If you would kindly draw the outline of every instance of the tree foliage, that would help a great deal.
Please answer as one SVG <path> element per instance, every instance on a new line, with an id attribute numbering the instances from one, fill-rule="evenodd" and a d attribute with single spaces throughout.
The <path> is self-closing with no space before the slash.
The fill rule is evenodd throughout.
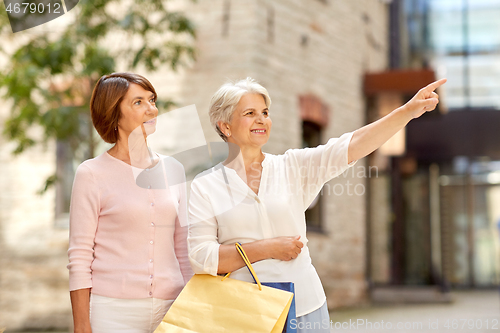
<path id="1" fill-rule="evenodd" d="M 195 57 L 192 44 L 195 34 L 193 25 L 182 12 L 169 10 L 170 2 L 166 0 L 80 0 L 77 6 L 65 15 L 74 15 L 74 21 L 55 33 L 46 33 L 38 27 L 31 28 L 28 35 L 23 32 L 12 34 L 6 13 L 0 14 L 0 36 L 9 36 L 0 43 L 0 51 L 9 58 L 8 65 L 0 69 L 0 91 L 4 100 L 12 101 L 11 113 L 4 125 L 4 135 L 17 144 L 13 154 L 18 154 L 35 145 L 53 139 L 69 143 L 72 151 L 84 150 L 83 159 L 93 157 L 96 142 L 89 116 L 89 102 L 92 88 L 102 75 L 114 72 L 118 65 L 132 71 L 137 68 L 144 68 L 150 71 L 174 69 Z M 32 136 L 31 127 L 42 128 L 42 138 Z M 9 38 L 16 47 L 12 53 L 4 49 Z M 16 41 L 18 33 L 28 40 L 22 43 Z"/>
<path id="2" fill-rule="evenodd" d="M 143 65 L 148 71 L 165 69 L 164 64 L 175 70 L 183 60 L 193 58 L 194 52 L 189 39 L 195 35 L 193 25 L 182 13 L 167 10 L 166 1 L 152 0 L 134 0 L 126 2 L 117 0 L 81 0 L 75 9 L 76 13 L 76 21 L 64 28 L 56 38 L 47 33 L 34 34 L 10 55 L 8 67 L 0 69 L 0 86 L 5 88 L 4 99 L 13 101 L 12 111 L 4 127 L 6 136 L 17 143 L 16 153 L 20 153 L 37 142 L 28 135 L 28 129 L 35 124 L 40 125 L 44 130 L 44 139 L 68 140 L 75 148 L 89 137 L 87 132 L 81 130 L 81 121 L 88 117 L 88 105 L 91 89 L 100 76 L 115 71 L 118 60 L 131 70 Z M 112 47 L 107 45 L 114 36 L 120 36 L 128 42 Z M 4 27 L 8 22 L 5 15 L 0 22 Z"/>

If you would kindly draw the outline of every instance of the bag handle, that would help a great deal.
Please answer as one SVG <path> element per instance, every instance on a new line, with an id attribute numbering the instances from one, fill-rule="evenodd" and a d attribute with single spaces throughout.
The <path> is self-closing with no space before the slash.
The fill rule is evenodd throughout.
<path id="1" fill-rule="evenodd" d="M 260 291 L 261 289 L 262 291 L 262 286 L 255 272 L 251 263 L 242 247 L 241 243 L 235 243 L 235 246 L 238 252 L 239 253 L 253 278 L 255 282 L 258 286 Z M 230 272 L 225 275 L 225 276 L 222 280 L 222 281 L 228 277 L 232 273 Z"/>

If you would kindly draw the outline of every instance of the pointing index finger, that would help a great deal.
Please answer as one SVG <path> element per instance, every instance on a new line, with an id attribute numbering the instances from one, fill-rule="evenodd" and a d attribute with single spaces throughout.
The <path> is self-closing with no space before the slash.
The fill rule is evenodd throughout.
<path id="1" fill-rule="evenodd" d="M 424 88 L 427 92 L 431 92 L 435 90 L 439 87 L 446 83 L 448 79 L 444 78 L 430 84 Z"/>

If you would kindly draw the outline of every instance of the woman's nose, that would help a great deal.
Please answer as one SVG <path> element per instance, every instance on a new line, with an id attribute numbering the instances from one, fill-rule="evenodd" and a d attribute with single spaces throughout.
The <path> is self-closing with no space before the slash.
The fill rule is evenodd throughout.
<path id="1" fill-rule="evenodd" d="M 148 103 L 147 112 L 149 114 L 155 114 L 159 111 L 158 110 L 155 104 Z"/>

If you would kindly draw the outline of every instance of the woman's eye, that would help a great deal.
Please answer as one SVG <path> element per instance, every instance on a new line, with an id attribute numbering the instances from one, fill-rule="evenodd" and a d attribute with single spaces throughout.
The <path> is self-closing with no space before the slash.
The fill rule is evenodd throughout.
<path id="1" fill-rule="evenodd" d="M 136 105 L 138 105 L 142 102 L 139 100 L 133 103 Z"/>
<path id="2" fill-rule="evenodd" d="M 151 99 L 150 102 L 153 104 L 155 104 L 155 99 Z"/>

